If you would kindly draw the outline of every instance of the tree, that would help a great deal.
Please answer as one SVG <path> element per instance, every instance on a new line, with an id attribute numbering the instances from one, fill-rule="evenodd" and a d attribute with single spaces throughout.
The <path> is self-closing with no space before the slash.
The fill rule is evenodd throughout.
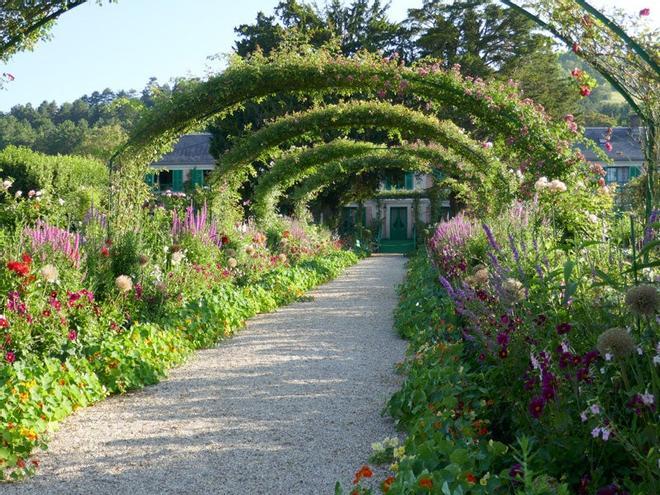
<path id="1" fill-rule="evenodd" d="M 576 114 L 580 106 L 580 97 L 568 73 L 560 64 L 558 55 L 548 49 L 534 52 L 520 60 L 518 64 L 509 67 L 501 76 L 518 81 L 524 96 L 528 97 L 542 105 L 550 116 L 555 119 L 561 119 L 568 114 Z M 583 122 L 585 115 L 576 115 Z"/>
<path id="2" fill-rule="evenodd" d="M 457 0 L 451 4 L 445 0 L 425 0 L 421 9 L 409 9 L 407 23 L 410 35 L 415 40 L 416 50 L 416 57 L 432 57 L 440 59 L 445 68 L 449 68 L 456 64 L 460 64 L 465 73 L 473 76 L 484 77 L 498 71 L 505 71 L 516 66 L 528 56 L 546 47 L 544 36 L 534 32 L 535 24 L 519 13 L 495 4 L 488 0 Z"/>
<path id="3" fill-rule="evenodd" d="M 273 16 L 267 16 L 260 11 L 257 16 L 255 24 L 246 24 L 238 26 L 235 31 L 239 37 L 235 45 L 235 50 L 238 55 L 245 56 L 255 52 L 259 48 L 266 56 L 286 40 L 295 39 L 318 48 L 334 40 L 344 55 L 351 55 L 363 49 L 391 54 L 402 44 L 400 40 L 402 31 L 399 25 L 390 21 L 387 17 L 388 6 L 379 0 L 354 0 L 345 7 L 340 0 L 333 0 L 323 8 L 294 0 L 284 0 L 277 5 Z"/>

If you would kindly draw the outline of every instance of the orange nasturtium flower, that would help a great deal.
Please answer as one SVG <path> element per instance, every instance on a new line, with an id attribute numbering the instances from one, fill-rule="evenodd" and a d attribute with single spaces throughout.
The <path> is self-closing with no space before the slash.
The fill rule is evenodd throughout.
<path id="1" fill-rule="evenodd" d="M 433 482 L 431 478 L 426 477 L 419 479 L 419 486 L 423 488 L 432 489 L 433 487 Z"/>
<path id="2" fill-rule="evenodd" d="M 395 480 L 394 476 L 388 476 L 382 483 L 381 488 L 384 494 L 387 494 L 391 486 L 394 482 Z"/>
<path id="3" fill-rule="evenodd" d="M 357 484 L 363 478 L 370 478 L 374 475 L 373 474 L 372 470 L 367 465 L 363 465 L 355 474 L 355 480 L 354 478 L 353 484 Z"/>
<path id="4" fill-rule="evenodd" d="M 465 475 L 465 477 L 467 481 L 469 484 L 473 485 L 477 483 L 477 479 L 471 472 L 467 472 Z"/>

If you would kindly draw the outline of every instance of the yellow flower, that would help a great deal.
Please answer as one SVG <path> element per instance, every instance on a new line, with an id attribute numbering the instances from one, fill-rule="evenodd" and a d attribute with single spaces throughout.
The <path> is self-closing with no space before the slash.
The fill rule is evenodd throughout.
<path id="1" fill-rule="evenodd" d="M 390 470 L 394 472 L 398 472 L 399 467 L 398 463 L 394 463 L 390 465 Z"/>
<path id="2" fill-rule="evenodd" d="M 398 459 L 402 458 L 405 454 L 405 448 L 406 447 L 402 446 L 395 449 L 394 449 L 393 453 L 394 457 Z"/>

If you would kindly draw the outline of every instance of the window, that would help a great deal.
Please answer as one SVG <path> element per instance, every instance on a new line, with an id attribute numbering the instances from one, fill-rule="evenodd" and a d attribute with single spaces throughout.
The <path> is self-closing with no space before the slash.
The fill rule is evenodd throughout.
<path id="1" fill-rule="evenodd" d="M 630 173 L 630 169 L 633 167 L 623 166 L 617 167 L 607 167 L 606 170 L 607 173 L 606 180 L 607 183 L 613 183 L 624 184 L 628 182 L 630 178 L 636 176 Z"/>
<path id="2" fill-rule="evenodd" d="M 172 189 L 173 181 L 173 175 L 171 170 L 165 170 L 158 173 L 158 186 L 161 191 L 166 191 L 164 190 Z"/>
<path id="3" fill-rule="evenodd" d="M 410 190 L 414 189 L 414 173 L 408 172 L 398 171 L 400 172 L 393 172 L 387 176 L 384 182 L 384 188 L 387 190 Z"/>

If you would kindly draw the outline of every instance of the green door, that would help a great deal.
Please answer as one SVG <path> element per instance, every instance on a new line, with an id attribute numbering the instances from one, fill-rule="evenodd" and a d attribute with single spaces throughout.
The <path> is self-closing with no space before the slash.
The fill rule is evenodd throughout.
<path id="1" fill-rule="evenodd" d="M 407 207 L 392 207 L 390 210 L 390 240 L 407 240 Z"/>

